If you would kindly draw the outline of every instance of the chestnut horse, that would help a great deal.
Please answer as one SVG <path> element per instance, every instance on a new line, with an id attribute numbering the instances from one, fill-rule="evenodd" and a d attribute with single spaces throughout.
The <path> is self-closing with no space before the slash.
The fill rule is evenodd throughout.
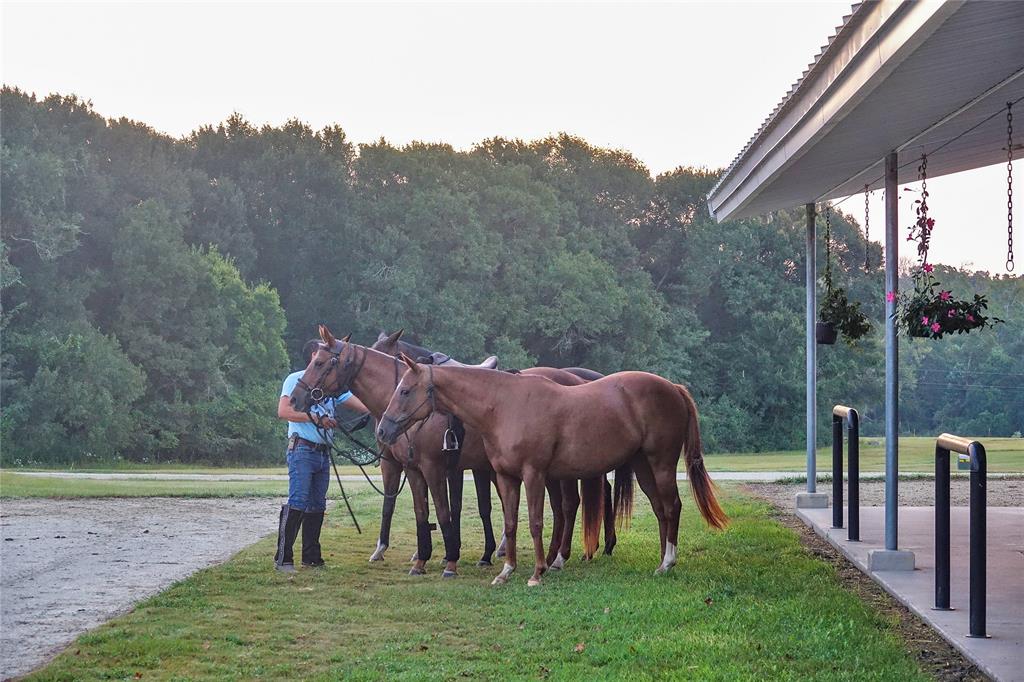
<path id="1" fill-rule="evenodd" d="M 547 568 L 542 543 L 544 490 L 546 478 L 593 478 L 629 462 L 660 523 L 661 561 L 656 573 L 665 573 L 675 564 L 681 504 L 675 475 L 681 450 L 685 453 L 688 477 L 700 513 L 709 525 L 722 529 L 729 523 L 715 496 L 714 487 L 703 462 L 696 405 L 686 388 L 647 372 L 621 372 L 578 386 L 564 386 L 536 377 L 468 368 L 421 365 L 402 355 L 407 369 L 378 424 L 378 439 L 391 445 L 414 425 L 440 410 L 453 414 L 482 435 L 488 459 L 495 471 L 504 511 L 508 550 L 505 565 L 492 584 L 505 583 L 516 567 L 516 535 L 521 484 L 525 484 L 531 535 L 535 552 L 535 570 L 527 585 L 538 585 Z"/>
<path id="2" fill-rule="evenodd" d="M 553 517 L 552 535 L 546 559 L 549 567 L 559 570 L 570 557 L 575 522 L 580 503 L 580 491 L 576 479 L 561 481 L 549 480 L 546 485 Z M 582 481 L 583 493 L 590 496 L 603 495 L 605 554 L 611 555 L 616 543 L 616 517 L 629 519 L 632 509 L 632 472 L 627 466 L 616 472 L 614 498 L 606 476 L 597 481 Z M 490 519 L 490 483 L 494 473 L 488 465 L 487 471 L 473 469 L 479 512 L 484 525 L 486 565 L 490 564 L 490 554 L 495 549 L 493 532 Z M 433 358 L 436 354 L 427 348 L 412 343 L 402 338 L 404 329 L 390 334 L 381 332 L 372 348 L 397 358 L 402 353 L 413 358 Z M 587 368 L 559 368 L 537 367 L 522 371 L 527 374 L 543 376 L 563 385 L 576 385 L 605 376 Z M 449 507 L 458 533 L 462 504 L 462 471 L 456 471 L 457 476 L 449 475 Z M 382 511 L 381 538 L 378 542 L 378 551 L 387 545 L 387 535 L 394 509 L 394 498 L 386 498 Z M 387 466 L 382 462 L 381 470 L 386 491 L 390 487 L 397 490 L 401 468 L 390 461 Z M 598 546 L 587 544 L 584 559 L 591 559 Z M 497 556 L 501 559 L 505 554 L 505 535 L 497 549 Z M 603 491 L 594 487 L 603 484 Z"/>
<path id="3" fill-rule="evenodd" d="M 445 577 L 455 577 L 461 548 L 459 525 L 454 519 L 448 496 L 447 484 L 452 469 L 450 456 L 441 449 L 449 424 L 448 417 L 439 413 L 431 416 L 407 436 L 408 443 L 391 444 L 382 457 L 382 467 L 388 466 L 398 471 L 405 470 L 412 494 L 417 525 L 417 553 L 410 574 L 423 575 L 432 551 L 428 518 L 427 490 L 433 499 L 445 546 Z M 380 419 L 404 366 L 397 359 L 375 350 L 334 338 L 325 326 L 321 324 L 320 333 L 323 344 L 313 356 L 291 397 L 292 405 L 299 411 L 308 409 L 311 403 L 311 392 L 318 389 L 323 395 L 336 396 L 349 389 L 361 400 L 375 418 Z M 491 468 L 478 433 L 467 428 L 458 463 L 460 483 L 462 469 L 485 470 L 489 481 Z M 398 491 L 398 476 L 393 476 L 386 487 L 385 510 Z M 481 563 L 486 564 L 493 547 L 493 533 Z M 568 382 L 582 382 L 578 377 L 558 370 L 550 371 L 563 373 Z"/>

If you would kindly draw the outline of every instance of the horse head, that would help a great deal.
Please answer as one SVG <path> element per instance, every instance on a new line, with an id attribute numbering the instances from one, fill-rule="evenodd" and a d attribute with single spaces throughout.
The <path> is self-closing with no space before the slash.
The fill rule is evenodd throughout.
<path id="1" fill-rule="evenodd" d="M 354 362 L 356 358 L 356 347 L 349 343 L 350 334 L 339 340 L 335 338 L 326 325 L 320 324 L 319 331 L 321 342 L 304 371 L 290 397 L 292 406 L 298 411 L 307 411 L 312 405 L 330 397 L 337 397 L 349 389 L 349 385 L 358 371 L 359 365 Z"/>
<path id="2" fill-rule="evenodd" d="M 429 417 L 435 407 L 433 378 L 433 368 L 429 366 L 421 366 L 402 352 L 398 357 L 408 367 L 395 390 L 386 410 L 380 420 L 377 432 L 378 439 L 388 445 L 392 444 L 415 423 Z"/>

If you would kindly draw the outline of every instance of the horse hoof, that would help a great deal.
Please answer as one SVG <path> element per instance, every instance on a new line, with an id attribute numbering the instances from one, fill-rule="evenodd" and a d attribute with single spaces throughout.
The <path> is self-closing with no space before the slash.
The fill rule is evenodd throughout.
<path id="1" fill-rule="evenodd" d="M 507 578 L 501 575 L 498 575 L 492 580 L 491 585 L 494 586 L 502 585 L 507 582 Z"/>
<path id="2" fill-rule="evenodd" d="M 409 571 L 409 576 L 421 576 L 426 575 L 426 571 L 424 569 L 416 567 L 412 567 Z"/>
<path id="3" fill-rule="evenodd" d="M 384 560 L 384 554 L 387 548 L 386 544 L 385 546 L 378 546 L 376 550 L 370 555 L 369 562 L 371 563 Z"/>
<path id="4" fill-rule="evenodd" d="M 442 573 L 442 578 L 450 579 L 453 578 L 457 578 L 458 576 L 457 572 L 445 569 Z"/>
<path id="5" fill-rule="evenodd" d="M 549 566 L 553 570 L 559 570 L 563 569 L 565 561 L 560 553 Z"/>
<path id="6" fill-rule="evenodd" d="M 538 577 L 531 577 L 526 584 L 530 587 L 535 587 L 541 585 L 541 579 Z"/>
<path id="7" fill-rule="evenodd" d="M 481 567 L 488 567 L 493 566 L 492 562 L 490 560 L 484 559 L 480 559 L 476 564 L 476 566 Z"/>

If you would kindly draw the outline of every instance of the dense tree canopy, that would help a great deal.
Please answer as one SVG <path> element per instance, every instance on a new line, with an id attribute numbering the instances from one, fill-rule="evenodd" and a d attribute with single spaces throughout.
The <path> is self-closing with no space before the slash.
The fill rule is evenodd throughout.
<path id="1" fill-rule="evenodd" d="M 280 382 L 318 321 L 370 343 L 381 329 L 407 328 L 423 343 L 469 360 L 497 352 L 504 366 L 587 366 L 604 372 L 644 368 L 691 386 L 698 400 L 708 451 L 794 448 L 803 442 L 803 214 L 780 211 L 762 219 L 716 224 L 707 213 L 705 198 L 718 175 L 687 167 L 654 178 L 632 157 L 564 134 L 532 142 L 494 138 L 465 153 L 440 144 L 351 144 L 339 126 L 317 131 L 298 121 L 256 128 L 237 115 L 177 141 L 129 120 L 105 120 L 75 96 L 37 98 L 7 87 L 2 92 L 2 325 L 3 411 L 0 423 L 5 463 L 111 459 L 254 462 L 279 458 L 283 428 L 273 415 Z M 993 312 L 1008 321 L 991 332 L 905 344 L 902 357 L 903 431 L 1009 435 L 1024 428 L 1024 309 L 1024 279 L 939 268 L 945 285 L 989 294 Z M 876 329 L 856 347 L 823 347 L 819 353 L 821 424 L 835 401 L 861 406 L 868 434 L 882 430 L 882 251 L 872 243 L 869 271 L 862 265 L 865 243 L 856 222 L 838 212 L 833 218 L 837 282 L 870 313 Z"/>

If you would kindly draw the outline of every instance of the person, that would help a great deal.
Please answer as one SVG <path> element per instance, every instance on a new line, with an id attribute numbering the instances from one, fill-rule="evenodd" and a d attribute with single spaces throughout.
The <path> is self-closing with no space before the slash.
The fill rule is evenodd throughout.
<path id="1" fill-rule="evenodd" d="M 344 403 L 344 408 L 363 413 L 367 412 L 365 406 L 349 391 L 334 399 L 328 398 L 313 407 L 308 414 L 293 409 L 290 398 L 291 394 L 305 370 L 290 373 L 283 382 L 278 407 L 278 417 L 288 422 L 288 438 L 287 459 L 289 475 L 289 501 L 281 507 L 275 563 L 277 570 L 284 572 L 294 572 L 293 545 L 300 529 L 302 533 L 302 566 L 318 568 L 324 566 L 319 540 L 326 507 L 326 498 L 330 477 L 330 450 L 329 439 L 338 423 L 337 409 Z M 312 340 L 303 345 L 302 355 L 307 367 L 320 344 L 319 340 Z"/>

